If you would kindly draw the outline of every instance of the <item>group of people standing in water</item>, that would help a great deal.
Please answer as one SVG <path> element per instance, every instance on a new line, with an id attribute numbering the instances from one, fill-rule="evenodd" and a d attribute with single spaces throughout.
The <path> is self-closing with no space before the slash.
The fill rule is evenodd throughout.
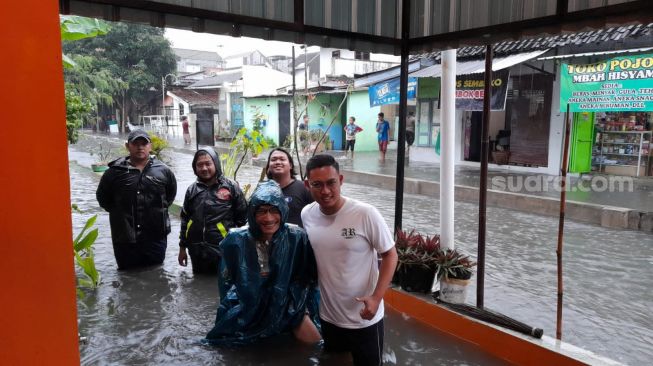
<path id="1" fill-rule="evenodd" d="M 283 333 L 291 333 L 300 341 L 311 344 L 322 341 L 325 352 L 350 352 L 355 365 L 378 365 L 382 363 L 384 306 L 383 296 L 390 283 L 397 261 L 392 235 L 382 216 L 373 206 L 340 194 L 344 178 L 334 157 L 324 154 L 313 156 L 307 161 L 305 181 L 297 179 L 292 156 L 285 149 L 275 148 L 269 154 L 266 169 L 268 180 L 258 184 L 248 202 L 238 184 L 223 175 L 218 157 L 212 147 L 196 151 L 191 165 L 197 179 L 186 191 L 182 210 L 178 262 L 185 267 L 189 258 L 195 274 L 217 274 L 220 297 L 214 328 L 206 335 L 206 342 L 217 345 L 242 345 Z M 167 166 L 149 155 L 151 148 L 149 134 L 137 129 L 129 134 L 126 145 L 129 155 L 111 163 L 98 186 L 97 197 L 101 207 L 109 212 L 114 250 L 119 270 L 163 263 L 170 227 L 168 208 L 176 195 L 176 179 Z"/>

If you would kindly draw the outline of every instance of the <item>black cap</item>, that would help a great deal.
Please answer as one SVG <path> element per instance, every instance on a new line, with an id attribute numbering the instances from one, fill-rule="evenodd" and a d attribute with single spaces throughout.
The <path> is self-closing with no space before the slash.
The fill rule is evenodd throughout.
<path id="1" fill-rule="evenodd" d="M 127 142 L 130 143 L 139 138 L 145 139 L 149 144 L 151 141 L 149 134 L 145 131 L 141 129 L 137 129 L 130 132 L 127 139 Z"/>

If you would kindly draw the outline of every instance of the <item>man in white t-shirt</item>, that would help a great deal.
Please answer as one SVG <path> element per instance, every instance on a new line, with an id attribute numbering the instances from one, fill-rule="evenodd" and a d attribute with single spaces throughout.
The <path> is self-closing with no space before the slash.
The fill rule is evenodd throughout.
<path id="1" fill-rule="evenodd" d="M 318 281 L 321 291 L 320 314 L 325 351 L 348 351 L 352 353 L 355 365 L 380 365 L 383 346 L 383 319 L 384 315 L 383 296 L 389 285 L 397 263 L 397 255 L 391 233 L 382 216 L 373 206 L 339 194 L 344 177 L 339 172 L 339 165 L 331 155 L 320 154 L 311 158 L 306 165 L 307 177 L 305 184 L 316 201 L 304 207 L 301 216 L 317 261 Z M 381 258 L 380 267 L 378 261 L 379 254 Z"/>

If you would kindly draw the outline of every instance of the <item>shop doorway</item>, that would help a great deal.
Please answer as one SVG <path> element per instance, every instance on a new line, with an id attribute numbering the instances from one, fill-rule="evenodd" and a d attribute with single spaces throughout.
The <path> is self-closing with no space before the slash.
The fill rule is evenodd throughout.
<path id="1" fill-rule="evenodd" d="M 290 133 L 290 102 L 282 101 L 278 101 L 279 125 L 279 137 L 278 142 L 279 146 L 283 146 L 287 138 Z"/>
<path id="2" fill-rule="evenodd" d="M 483 113 L 479 111 L 472 111 L 470 114 L 470 118 L 465 119 L 465 152 L 464 156 L 466 161 L 480 162 L 481 145 L 482 121 Z"/>
<path id="3" fill-rule="evenodd" d="M 591 171 L 592 163 L 592 150 L 594 138 L 594 113 L 582 112 L 582 113 L 573 113 L 573 123 L 571 141 L 569 168 L 569 172 L 582 173 L 588 173 Z"/>
<path id="4" fill-rule="evenodd" d="M 438 132 L 439 134 L 440 124 L 440 112 L 438 108 L 438 99 L 419 99 L 419 110 L 416 116 L 417 117 L 416 126 L 415 146 L 420 146 L 424 147 L 433 146 L 436 142 Z M 409 106 L 407 111 L 412 112 L 411 107 Z"/>

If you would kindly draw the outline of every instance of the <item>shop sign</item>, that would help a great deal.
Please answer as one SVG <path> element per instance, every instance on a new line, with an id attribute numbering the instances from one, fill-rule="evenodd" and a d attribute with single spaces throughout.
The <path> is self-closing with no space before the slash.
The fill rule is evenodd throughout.
<path id="1" fill-rule="evenodd" d="M 571 112 L 620 111 L 653 111 L 653 53 L 644 55 L 622 56 L 591 64 L 562 64 L 560 70 L 561 89 L 560 94 L 560 111 L 565 113 L 568 104 Z"/>
<path id="2" fill-rule="evenodd" d="M 369 87 L 368 90 L 370 105 L 370 107 L 378 106 L 388 104 L 398 104 L 400 97 L 400 81 L 398 77 Z M 417 83 L 417 79 L 413 77 L 408 77 L 408 88 L 407 95 L 408 99 L 415 99 L 415 92 Z"/>
<path id="3" fill-rule="evenodd" d="M 456 79 L 456 109 L 471 111 L 483 111 L 484 87 L 484 73 L 477 73 L 475 74 L 458 75 Z M 509 75 L 509 70 L 501 70 L 492 73 L 492 80 L 490 106 L 491 110 L 501 110 L 505 109 L 505 105 L 507 93 L 507 87 Z"/>
<path id="4" fill-rule="evenodd" d="M 441 89 L 441 78 L 429 77 L 419 77 L 418 80 L 418 84 L 417 97 L 421 99 L 435 99 L 439 98 L 440 93 Z"/>

